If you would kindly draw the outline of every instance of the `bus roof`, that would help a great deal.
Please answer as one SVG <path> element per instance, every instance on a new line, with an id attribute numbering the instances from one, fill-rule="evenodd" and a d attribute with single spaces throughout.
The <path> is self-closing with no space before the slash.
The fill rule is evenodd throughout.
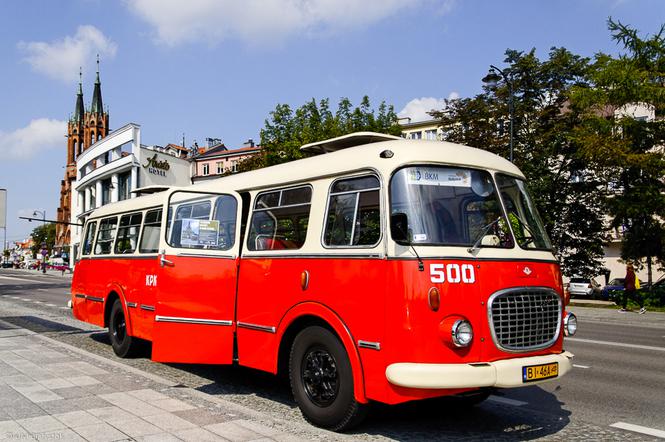
<path id="1" fill-rule="evenodd" d="M 374 134 L 364 132 L 356 134 L 358 143 L 369 143 L 348 147 L 352 135 L 304 146 L 326 146 L 330 148 L 330 152 L 279 165 L 214 179 L 181 188 L 201 192 L 249 191 L 271 187 L 279 187 L 324 177 L 341 175 L 349 172 L 372 169 L 379 171 L 387 179 L 396 168 L 409 165 L 433 164 L 476 168 L 502 172 L 524 178 L 519 169 L 507 160 L 487 151 L 458 144 L 446 142 L 422 140 L 411 140 Z M 92 213 L 91 217 L 97 218 L 101 216 L 162 205 L 164 201 L 164 196 L 161 192 L 103 206 Z M 380 154 L 385 151 L 392 151 L 392 156 Z M 341 140 L 342 146 L 334 145 L 337 140 Z M 388 139 L 385 141 L 377 141 L 377 139 Z"/>
<path id="2" fill-rule="evenodd" d="M 358 170 L 376 169 L 387 179 L 396 168 L 407 165 L 426 164 L 435 164 L 477 168 L 503 172 L 523 178 L 525 177 L 518 168 L 507 160 L 487 151 L 458 144 L 446 142 L 396 138 L 392 140 L 376 142 L 345 148 L 340 148 L 331 152 L 287 163 L 201 182 L 195 185 L 198 190 L 203 191 L 219 192 L 223 189 L 241 191 L 253 190 L 290 184 L 328 176 L 334 176 Z M 379 155 L 387 149 L 393 153 L 392 157 L 386 158 Z"/>

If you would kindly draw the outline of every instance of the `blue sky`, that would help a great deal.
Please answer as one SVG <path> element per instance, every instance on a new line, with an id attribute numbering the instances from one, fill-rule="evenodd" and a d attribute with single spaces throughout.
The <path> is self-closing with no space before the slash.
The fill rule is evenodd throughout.
<path id="1" fill-rule="evenodd" d="M 7 240 L 22 240 L 35 225 L 17 218 L 44 209 L 49 219 L 55 217 L 66 158 L 66 121 L 74 108 L 79 66 L 83 67 L 83 88 L 86 107 L 90 104 L 95 73 L 95 54 L 100 53 L 103 101 L 109 109 L 112 130 L 132 121 L 141 125 L 144 144 L 180 143 L 184 131 L 187 144 L 210 137 L 221 138 L 229 148 L 240 147 L 249 137 L 258 141 L 262 124 L 277 103 L 287 103 L 296 108 L 309 99 L 330 97 L 333 107 L 341 97 L 349 97 L 355 105 L 367 93 L 375 106 L 383 99 L 403 115 L 418 117 L 445 98 L 478 94 L 489 64 L 501 65 L 506 48 L 529 51 L 533 47 L 543 59 L 551 46 L 562 46 L 587 57 L 599 51 L 617 53 L 605 25 L 609 15 L 646 33 L 655 33 L 665 21 L 665 2 L 661 0 L 580 0 L 560 1 L 504 0 L 186 0 L 78 0 L 60 1 L 6 0 L 0 4 L 0 147 L 4 152 L 0 160 L 0 188 L 8 189 Z"/>

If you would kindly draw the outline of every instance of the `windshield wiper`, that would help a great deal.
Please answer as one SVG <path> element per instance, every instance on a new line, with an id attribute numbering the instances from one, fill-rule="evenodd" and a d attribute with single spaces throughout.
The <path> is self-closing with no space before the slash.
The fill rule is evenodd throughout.
<path id="1" fill-rule="evenodd" d="M 474 256 L 480 248 L 482 240 L 485 236 L 491 227 L 498 223 L 502 218 L 502 216 L 498 216 L 498 217 L 482 228 L 482 229 L 477 239 L 474 243 L 472 247 L 466 250 Z"/>
<path id="2" fill-rule="evenodd" d="M 523 238 L 524 244 L 520 244 L 523 246 L 527 245 L 535 240 L 535 236 L 529 224 L 516 213 L 515 212 L 511 212 L 511 213 L 520 223 L 527 231 L 529 233 L 530 237 L 525 237 Z M 514 232 L 517 240 L 518 239 L 519 241 L 519 238 L 517 238 L 517 232 Z"/>

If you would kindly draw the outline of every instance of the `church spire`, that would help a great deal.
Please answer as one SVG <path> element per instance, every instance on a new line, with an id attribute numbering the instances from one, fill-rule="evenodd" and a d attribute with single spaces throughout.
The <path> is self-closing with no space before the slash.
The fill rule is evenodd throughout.
<path id="1" fill-rule="evenodd" d="M 94 86 L 93 96 L 92 101 L 90 112 L 93 114 L 103 114 L 103 108 L 101 90 L 101 85 L 99 73 L 99 56 L 97 53 L 97 69 L 96 80 Z"/>
<path id="2" fill-rule="evenodd" d="M 84 105 L 83 101 L 82 82 L 82 72 L 80 67 L 79 76 L 79 88 L 77 96 L 75 111 L 72 119 L 76 122 L 82 122 L 84 117 Z"/>

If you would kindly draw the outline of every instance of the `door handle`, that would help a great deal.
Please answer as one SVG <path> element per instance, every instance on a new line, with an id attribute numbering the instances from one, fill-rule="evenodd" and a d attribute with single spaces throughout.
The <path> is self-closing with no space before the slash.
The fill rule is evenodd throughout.
<path id="1" fill-rule="evenodd" d="M 172 266 L 175 264 L 171 261 L 166 259 L 165 256 L 165 251 L 162 251 L 159 255 L 160 266 L 162 267 L 167 266 Z"/>

